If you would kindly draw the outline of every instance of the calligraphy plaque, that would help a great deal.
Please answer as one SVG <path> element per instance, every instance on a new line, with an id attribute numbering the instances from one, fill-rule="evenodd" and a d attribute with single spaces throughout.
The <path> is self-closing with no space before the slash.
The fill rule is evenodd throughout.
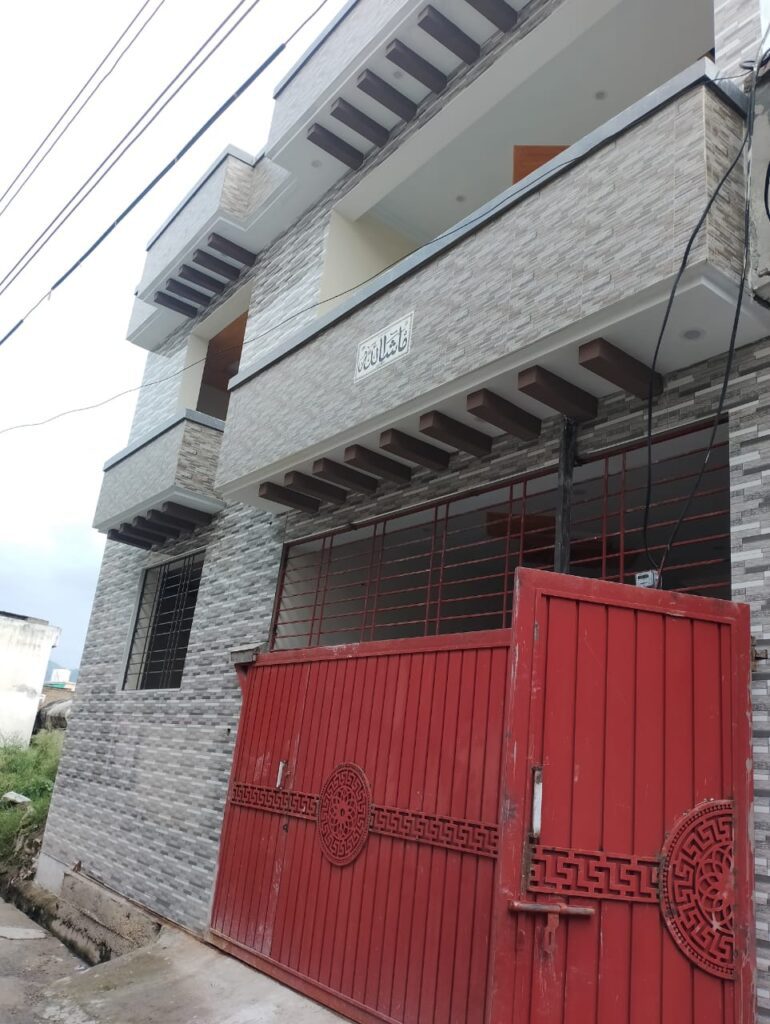
<path id="1" fill-rule="evenodd" d="M 354 380 L 357 381 L 369 376 L 381 368 L 408 354 L 410 348 L 414 312 L 410 313 L 358 344 Z"/>

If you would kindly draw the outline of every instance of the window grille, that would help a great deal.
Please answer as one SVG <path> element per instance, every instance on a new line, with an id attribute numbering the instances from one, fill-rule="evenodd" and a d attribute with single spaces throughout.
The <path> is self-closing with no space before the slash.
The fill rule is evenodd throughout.
<path id="1" fill-rule="evenodd" d="M 176 688 L 180 686 L 203 566 L 203 553 L 199 553 L 147 569 L 144 574 L 124 684 L 125 689 L 155 689 Z"/>
<path id="2" fill-rule="evenodd" d="M 283 649 L 432 635 L 510 626 L 515 567 L 553 568 L 558 493 L 556 472 L 539 472 L 490 489 L 476 491 L 362 525 L 286 546 L 273 628 L 273 648 Z M 575 466 L 571 521 L 571 573 L 594 578 L 634 583 L 636 573 L 650 568 L 642 538 L 646 477 L 646 447 L 642 445 L 596 455 Z M 722 426 L 702 482 L 667 561 L 664 588 L 730 598 L 729 471 L 726 426 Z M 658 438 L 653 446 L 653 492 L 648 534 L 652 557 L 659 558 L 702 464 L 710 429 Z"/>

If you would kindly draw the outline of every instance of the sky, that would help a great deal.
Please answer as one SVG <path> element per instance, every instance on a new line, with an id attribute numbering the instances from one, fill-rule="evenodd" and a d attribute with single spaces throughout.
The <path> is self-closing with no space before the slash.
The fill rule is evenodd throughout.
<path id="1" fill-rule="evenodd" d="M 284 53 L 76 273 L 41 305 L 0 349 L 0 431 L 101 400 L 140 384 L 146 353 L 124 339 L 148 239 L 229 143 L 256 154 L 267 140 L 274 87 L 345 2 L 330 0 Z M 105 539 L 91 527 L 105 461 L 125 446 L 136 399 L 132 393 L 95 410 L 61 418 L 52 424 L 0 433 L 0 610 L 46 619 L 63 629 L 53 660 L 72 669 L 79 664 Z M 161 4 L 157 14 L 22 191 L 0 217 L 0 280 L 17 260 L 237 1 L 151 0 L 131 33 Z M 321 0 L 262 0 L 41 252 L 0 297 L 0 337 L 20 319 L 208 117 Z M 4 30 L 0 37 L 0 195 L 141 6 L 144 0 L 32 0 L 4 11 Z M 243 2 L 233 20 L 251 5 Z"/>

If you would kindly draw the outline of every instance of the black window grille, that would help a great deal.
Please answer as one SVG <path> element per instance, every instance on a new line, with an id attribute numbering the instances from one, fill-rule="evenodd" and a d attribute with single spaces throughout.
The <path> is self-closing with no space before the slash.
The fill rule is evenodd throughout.
<path id="1" fill-rule="evenodd" d="M 539 472 L 503 485 L 462 495 L 411 511 L 380 518 L 366 524 L 286 546 L 273 628 L 273 647 L 283 649 L 432 635 L 508 626 L 511 621 L 513 579 L 516 566 L 553 568 L 558 494 L 556 472 Z M 646 448 L 641 445 L 599 454 L 575 466 L 571 522 L 571 573 L 594 578 L 634 583 L 636 574 L 650 568 L 642 537 L 646 476 Z M 721 427 L 702 482 L 667 561 L 664 588 L 730 598 L 729 469 L 726 426 Z M 652 558 L 660 556 L 702 464 L 711 428 L 656 439 L 653 448 L 653 491 L 648 537 Z"/>
<path id="2" fill-rule="evenodd" d="M 176 688 L 180 687 L 203 565 L 203 553 L 196 553 L 180 559 L 147 569 L 144 574 L 124 684 L 125 689 L 157 689 Z"/>

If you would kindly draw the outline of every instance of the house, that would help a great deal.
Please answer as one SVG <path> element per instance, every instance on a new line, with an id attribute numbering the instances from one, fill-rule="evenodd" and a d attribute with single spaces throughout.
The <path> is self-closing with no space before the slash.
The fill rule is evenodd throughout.
<path id="1" fill-rule="evenodd" d="M 745 135 L 765 11 L 759 0 L 351 0 L 278 86 L 268 145 L 257 159 L 229 148 L 152 237 L 129 328 L 129 341 L 147 350 L 147 368 L 127 446 L 107 462 L 94 524 L 108 539 L 37 878 L 55 891 L 74 862 L 93 878 L 360 1021 L 554 1020 L 654 1021 L 749 1021 L 770 1020 L 768 826 L 768 523 L 770 316 L 757 272 L 742 296 Z M 523 671 L 523 639 L 511 663 L 510 631 L 529 621 L 523 601 L 550 588 L 554 618 L 530 623 L 529 640 L 563 692 L 542 729 L 510 754 L 529 758 L 512 791 L 500 788 L 500 757 L 528 716 L 509 721 L 508 683 Z M 747 616 L 729 600 L 748 606 L 755 640 L 753 805 L 750 801 Z M 672 850 L 687 861 L 688 912 L 664 901 Z M 656 344 L 684 248 L 702 216 L 657 358 Z M 522 839 L 506 887 L 497 885 L 513 828 Z M 737 303 L 743 304 L 723 403 L 720 399 Z M 754 234 L 761 241 L 763 162 L 758 160 Z M 568 611 L 588 593 L 611 612 Z M 514 978 L 518 994 L 506 1011 L 498 1000 Z M 738 162 L 712 204 L 713 190 L 736 156 Z M 768 143 L 757 118 L 757 154 Z"/>
<path id="2" fill-rule="evenodd" d="M 61 630 L 45 620 L 8 612 L 0 612 L 0 743 L 19 743 L 25 745 L 29 743 L 42 693 L 47 663 L 52 649 L 58 642 Z"/>

